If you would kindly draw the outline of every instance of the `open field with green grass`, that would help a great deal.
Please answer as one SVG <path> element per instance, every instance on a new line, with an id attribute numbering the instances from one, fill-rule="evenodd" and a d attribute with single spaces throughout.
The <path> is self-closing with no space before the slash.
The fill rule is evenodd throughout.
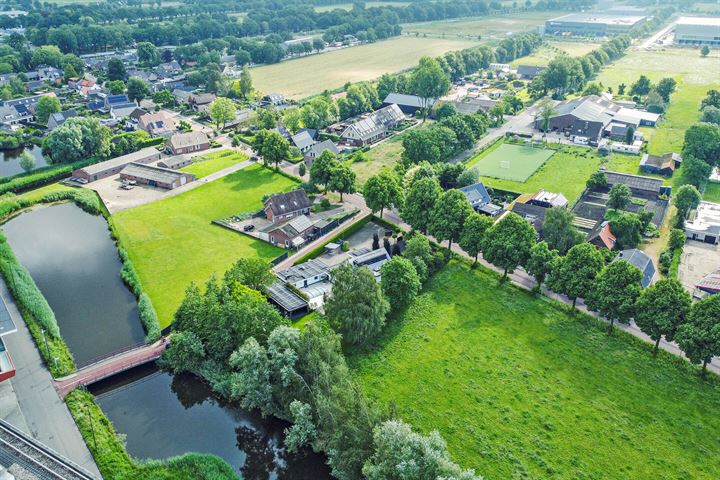
<path id="1" fill-rule="evenodd" d="M 481 158 L 475 164 L 474 168 L 479 172 L 481 176 L 486 176 L 501 179 L 524 182 L 554 154 L 554 150 L 521 145 L 516 145 L 503 143 L 498 148 L 494 148 Z"/>
<path id="2" fill-rule="evenodd" d="M 481 179 L 485 185 L 499 189 L 513 191 L 519 193 L 534 193 L 542 189 L 553 192 L 563 193 L 570 202 L 577 198 L 582 192 L 589 177 L 601 164 L 602 160 L 598 155 L 584 148 L 564 146 L 559 149 L 531 176 L 525 182 L 486 177 L 482 176 Z M 492 147 L 469 160 L 468 165 L 474 166 L 486 156 L 492 154 L 496 149 L 505 144 L 499 143 L 497 147 Z"/>
<path id="3" fill-rule="evenodd" d="M 498 284 L 498 275 L 482 268 L 475 270 L 455 261 L 434 277 L 403 317 L 394 320 L 369 352 L 354 352 L 349 363 L 370 397 L 424 433 L 437 429 L 443 435 L 455 460 L 464 467 L 474 467 L 486 480 L 527 479 L 685 479 L 708 480 L 720 478 L 720 444 L 707 440 L 720 432 L 720 383 L 716 377 L 704 382 L 686 363 L 663 352 L 654 360 L 650 345 L 619 332 L 609 337 L 605 326 L 585 316 L 569 316 L 565 307 L 506 283 Z"/>
<path id="4" fill-rule="evenodd" d="M 324 12 L 331 11 L 335 9 L 340 9 L 348 11 L 353 8 L 353 3 L 339 3 L 341 4 L 323 5 L 315 6 L 314 9 L 317 12 Z M 401 2 L 385 1 L 369 1 L 364 3 L 366 8 L 378 7 L 385 6 L 389 6 L 404 7 L 410 4 L 410 2 L 406 2 L 400 1 Z"/>
<path id="5" fill-rule="evenodd" d="M 296 183 L 256 164 L 240 171 L 177 196 L 117 213 L 111 217 L 122 247 L 126 249 L 140 277 L 144 289 L 152 299 L 162 327 L 169 325 L 188 285 L 192 282 L 203 284 L 213 274 L 222 275 L 239 257 L 257 257 L 270 260 L 282 253 L 281 249 L 213 224 L 212 220 L 228 217 L 235 214 L 256 210 L 261 207 L 263 194 L 290 190 Z"/>
<path id="6" fill-rule="evenodd" d="M 676 174 L 671 177 L 641 171 L 639 165 L 641 159 L 641 155 L 633 155 L 617 153 L 610 153 L 605 159 L 605 166 L 607 170 L 617 172 L 656 178 L 663 179 L 665 185 L 671 185 L 672 181 Z"/>
<path id="7" fill-rule="evenodd" d="M 720 88 L 720 78 L 718 66 L 720 55 L 717 51 L 705 58 L 700 57 L 698 50 L 690 49 L 668 49 L 661 51 L 629 51 L 628 54 L 613 64 L 604 68 L 596 79 L 605 86 L 611 86 L 616 93 L 619 83 L 625 83 L 628 88 L 642 74 L 646 75 L 651 81 L 656 82 L 665 77 L 675 78 L 678 83 L 677 91 L 672 95 L 668 109 L 658 128 L 643 128 L 642 130 L 649 142 L 649 152 L 653 154 L 661 154 L 669 152 L 680 152 L 683 143 L 684 131 L 700 118 L 699 105 L 708 90 Z"/>
<path id="8" fill-rule="evenodd" d="M 711 202 L 720 203 L 720 183 L 708 183 L 704 192 L 703 196 L 703 200 Z"/>
<path id="9" fill-rule="evenodd" d="M 567 54 L 572 57 L 580 57 L 599 47 L 599 44 L 587 42 L 557 42 L 552 41 L 546 42 L 530 55 L 516 59 L 510 64 L 515 68 L 520 65 L 545 66 L 553 59 L 559 55 Z"/>
<path id="10" fill-rule="evenodd" d="M 385 73 L 397 72 L 415 66 L 422 56 L 438 56 L 448 51 L 460 50 L 478 44 L 474 41 L 462 40 L 443 40 L 409 37 L 399 37 L 380 42 L 342 49 L 320 54 L 307 56 L 278 63 L 254 68 L 252 74 L 254 86 L 262 92 L 279 92 L 290 98 L 299 99 L 318 94 L 327 89 L 336 89 L 348 82 L 356 82 L 376 79 Z"/>
<path id="11" fill-rule="evenodd" d="M 355 172 L 358 187 L 362 188 L 362 186 L 368 178 L 378 173 L 384 168 L 392 168 L 401 158 L 404 149 L 402 145 L 403 134 L 399 134 L 392 137 L 364 153 L 365 161 L 349 163 L 350 168 Z"/>
<path id="12" fill-rule="evenodd" d="M 231 150 L 225 150 L 214 152 L 198 157 L 194 157 L 194 163 L 179 170 L 194 174 L 199 178 L 201 178 L 234 165 L 243 161 L 247 160 L 247 156 L 237 151 Z"/>
<path id="13" fill-rule="evenodd" d="M 479 37 L 483 40 L 505 38 L 508 33 L 531 30 L 540 25 L 544 24 L 545 20 L 558 16 L 559 12 L 522 12 L 522 13 L 480 17 L 467 17 L 456 19 L 402 24 L 403 33 L 409 35 L 419 34 L 421 36 L 425 35 L 434 37 L 457 38 Z"/>

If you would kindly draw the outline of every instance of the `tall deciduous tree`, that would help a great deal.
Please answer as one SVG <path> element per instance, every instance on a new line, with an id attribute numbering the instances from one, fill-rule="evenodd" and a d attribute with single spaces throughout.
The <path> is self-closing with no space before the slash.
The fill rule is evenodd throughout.
<path id="1" fill-rule="evenodd" d="M 274 281 L 276 277 L 272 272 L 270 263 L 264 260 L 257 258 L 241 258 L 226 272 L 224 281 L 227 285 L 231 285 L 235 281 L 252 289 L 258 291 L 262 291 Z"/>
<path id="2" fill-rule="evenodd" d="M 335 155 L 330 150 L 325 150 L 314 160 L 310 168 L 310 182 L 315 186 L 320 185 L 327 186 L 330 180 L 332 169 L 335 168 L 338 162 Z"/>
<path id="3" fill-rule="evenodd" d="M 145 81 L 137 77 L 132 77 L 128 80 L 127 87 L 127 95 L 130 100 L 139 102 L 145 98 L 150 95 L 150 89 Z"/>
<path id="4" fill-rule="evenodd" d="M 107 71 L 108 79 L 112 81 L 119 80 L 125 81 L 127 75 L 127 71 L 125 66 L 123 62 L 118 58 L 111 58 L 108 62 Z"/>
<path id="5" fill-rule="evenodd" d="M 576 306 L 577 298 L 581 297 L 585 298 L 592 290 L 594 280 L 604 265 L 603 255 L 592 245 L 588 243 L 581 243 L 571 248 L 566 255 L 556 262 L 549 278 L 548 286 L 552 291 L 567 295 L 572 301 L 572 309 Z"/>
<path id="6" fill-rule="evenodd" d="M 35 115 L 38 123 L 47 124 L 50 115 L 61 111 L 61 102 L 56 96 L 43 96 L 38 101 L 35 108 Z"/>
<path id="7" fill-rule="evenodd" d="M 141 65 L 149 67 L 157 66 L 160 62 L 160 53 L 156 46 L 149 42 L 139 42 L 137 45 L 137 50 L 138 60 Z"/>
<path id="8" fill-rule="evenodd" d="M 276 169 L 279 169 L 279 163 L 283 160 L 290 158 L 290 149 L 289 142 L 282 137 L 278 132 L 265 130 L 257 134 L 253 144 L 253 147 L 262 158 L 266 165 L 274 164 Z"/>
<path id="9" fill-rule="evenodd" d="M 707 365 L 711 361 L 712 357 L 720 355 L 720 295 L 713 295 L 694 304 L 691 308 L 688 320 L 677 328 L 675 338 L 680 347 L 692 363 L 702 364 L 703 375 Z"/>
<path id="10" fill-rule="evenodd" d="M 469 255 L 474 258 L 474 263 L 477 263 L 479 253 L 481 252 L 484 239 L 486 232 L 493 224 L 493 220 L 488 216 L 479 214 L 475 212 L 471 212 L 465 222 L 462 233 L 458 242 L 461 248 Z"/>
<path id="11" fill-rule="evenodd" d="M 532 246 L 530 251 L 530 255 L 525 267 L 527 272 L 534 277 L 537 283 L 535 289 L 539 291 L 546 278 L 551 272 L 555 264 L 558 260 L 559 256 L 557 250 L 551 250 L 544 240 Z"/>
<path id="12" fill-rule="evenodd" d="M 636 82 L 632 84 L 630 91 L 630 95 L 637 95 L 641 96 L 646 95 L 650 92 L 652 86 L 649 78 L 644 75 L 641 75 Z"/>
<path id="13" fill-rule="evenodd" d="M 607 203 L 608 208 L 619 210 L 624 209 L 631 200 L 631 193 L 630 189 L 627 185 L 623 184 L 614 184 L 610 190 L 609 195 L 609 199 Z"/>
<path id="14" fill-rule="evenodd" d="M 628 212 L 623 212 L 610 222 L 610 228 L 616 239 L 616 244 L 618 248 L 623 249 L 635 248 L 640 242 L 642 238 L 643 228 L 643 222 L 639 215 Z"/>
<path id="15" fill-rule="evenodd" d="M 243 98 L 247 99 L 252 92 L 253 88 L 252 78 L 248 64 L 244 64 L 242 70 L 240 80 L 240 92 Z"/>
<path id="16" fill-rule="evenodd" d="M 432 211 L 429 227 L 430 233 L 439 241 L 448 240 L 448 249 L 451 249 L 452 243 L 458 240 L 462 234 L 465 222 L 472 212 L 472 208 L 467 199 L 464 193 L 458 190 L 452 189 L 442 193 Z"/>
<path id="17" fill-rule="evenodd" d="M 667 341 L 673 341 L 677 329 L 686 319 L 691 306 L 691 297 L 679 282 L 674 279 L 667 278 L 658 281 L 643 291 L 636 304 L 634 320 L 639 328 L 655 342 L 653 355 L 657 355 L 661 339 L 664 335 Z"/>
<path id="18" fill-rule="evenodd" d="M 683 157 L 691 156 L 704 161 L 710 165 L 716 165 L 720 164 L 720 125 L 705 123 L 698 123 L 688 128 L 685 132 L 683 147 Z"/>
<path id="19" fill-rule="evenodd" d="M 641 282 L 643 274 L 638 268 L 626 261 L 620 259 L 603 268 L 594 281 L 591 292 L 585 300 L 590 309 L 598 312 L 610 321 L 609 331 L 611 332 L 615 321 L 625 324 L 629 323 L 635 311 L 635 306 L 642 289 Z"/>
<path id="20" fill-rule="evenodd" d="M 385 323 L 385 319 L 390 307 L 372 273 L 367 267 L 355 267 L 348 264 L 344 264 L 333 271 L 333 282 L 332 295 L 325 305 L 326 315 L 333 329 L 342 335 L 345 342 L 355 345 L 360 344 L 376 336 L 381 330 Z"/>
<path id="21" fill-rule="evenodd" d="M 486 232 L 482 250 L 484 259 L 503 270 L 506 278 L 508 272 L 512 271 L 519 266 L 525 264 L 529 257 L 531 249 L 536 239 L 536 231 L 530 224 L 518 215 L 511 212 L 493 226 Z"/>
<path id="22" fill-rule="evenodd" d="M 572 211 L 566 208 L 556 208 L 549 208 L 545 216 L 542 230 L 544 239 L 550 248 L 557 250 L 562 256 L 575 245 L 583 241 L 584 236 L 573 224 L 575 216 Z"/>
<path id="23" fill-rule="evenodd" d="M 417 295 L 421 288 L 421 282 L 413 263 L 409 260 L 400 256 L 395 256 L 381 267 L 381 288 L 392 309 L 397 312 L 407 307 Z"/>
<path id="24" fill-rule="evenodd" d="M 694 185 L 685 184 L 679 187 L 673 196 L 673 201 L 681 217 L 685 217 L 690 210 L 696 208 L 699 204 L 701 200 L 701 194 Z"/>
<path id="25" fill-rule="evenodd" d="M 382 219 L 384 209 L 392 206 L 401 207 L 403 202 L 403 192 L 395 176 L 391 172 L 384 171 L 379 174 L 369 178 L 366 182 L 363 189 L 363 194 L 367 205 L 373 212 L 380 211 L 380 216 Z"/>
<path id="26" fill-rule="evenodd" d="M 22 169 L 26 172 L 30 172 L 34 167 L 35 169 L 36 161 L 35 157 L 28 151 L 26 150 L 21 153 L 19 163 Z"/>
<path id="27" fill-rule="evenodd" d="M 356 176 L 355 172 L 347 165 L 337 161 L 330 172 L 330 177 L 326 187 L 328 190 L 340 193 L 340 201 L 343 202 L 343 194 L 348 193 L 348 194 L 353 193 L 357 190 L 355 188 Z"/>
<path id="28" fill-rule="evenodd" d="M 210 117 L 214 122 L 217 128 L 221 127 L 224 129 L 227 122 L 234 120 L 237 112 L 237 110 L 234 102 L 228 98 L 222 97 L 217 97 L 210 106 L 209 111 Z"/>
<path id="29" fill-rule="evenodd" d="M 450 80 L 440 65 L 435 59 L 428 57 L 424 57 L 420 59 L 419 65 L 410 77 L 409 86 L 411 93 L 421 98 L 422 117 L 424 122 L 427 116 L 431 100 L 440 98 L 446 94 L 449 90 L 451 85 Z"/>
<path id="30" fill-rule="evenodd" d="M 442 189 L 435 178 L 426 177 L 413 181 L 408 191 L 402 209 L 402 218 L 415 229 L 427 234 L 432 211 L 442 193 Z"/>

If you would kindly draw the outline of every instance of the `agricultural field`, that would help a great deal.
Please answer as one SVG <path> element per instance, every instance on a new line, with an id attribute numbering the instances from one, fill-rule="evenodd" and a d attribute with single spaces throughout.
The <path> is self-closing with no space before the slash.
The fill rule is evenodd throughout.
<path id="1" fill-rule="evenodd" d="M 436 428 L 444 436 L 454 460 L 464 467 L 473 468 L 487 480 L 521 478 L 588 479 L 594 478 L 649 479 L 693 478 L 699 480 L 720 479 L 720 444 L 707 441 L 720 431 L 720 388 L 716 378 L 704 381 L 683 361 L 663 352 L 653 359 L 650 345 L 623 333 L 607 334 L 607 328 L 589 317 L 568 315 L 567 307 L 499 281 L 498 275 L 483 268 L 472 269 L 464 263 L 453 262 L 433 278 L 404 315 L 393 320 L 381 338 L 367 351 L 354 351 L 349 363 L 369 396 L 425 434 Z"/>
<path id="2" fill-rule="evenodd" d="M 213 274 L 222 275 L 239 257 L 257 257 L 271 260 L 282 253 L 281 249 L 213 224 L 210 221 L 261 208 L 264 194 L 291 190 L 295 182 L 258 165 L 254 165 L 177 196 L 117 213 L 111 217 L 121 246 L 126 249 L 140 277 L 143 287 L 153 301 L 162 327 L 169 325 L 188 285 L 192 282 L 203 284 Z"/>
<path id="3" fill-rule="evenodd" d="M 204 155 L 200 158 L 196 157 L 193 164 L 179 170 L 194 174 L 199 178 L 205 177 L 243 161 L 247 160 L 247 156 L 239 152 L 231 150 L 222 150 L 224 151 L 215 152 Z"/>
<path id="4" fill-rule="evenodd" d="M 524 12 L 516 14 L 508 14 L 489 17 L 467 17 L 456 19 L 402 24 L 403 33 L 409 35 L 415 35 L 445 38 L 479 38 L 483 40 L 498 39 L 503 39 L 510 33 L 532 30 L 538 26 L 544 24 L 545 20 L 558 16 L 559 12 Z"/>
<path id="5" fill-rule="evenodd" d="M 699 51 L 691 49 L 668 49 L 661 51 L 629 51 L 628 54 L 613 64 L 603 69 L 596 81 L 600 82 L 606 87 L 611 86 L 616 93 L 619 84 L 625 83 L 628 88 L 643 74 L 655 83 L 664 77 L 674 77 L 678 83 L 676 91 L 671 97 L 669 106 L 658 128 L 643 128 L 642 130 L 649 142 L 649 153 L 658 154 L 681 151 L 683 142 L 684 131 L 700 119 L 699 105 L 707 90 L 720 88 L 720 78 L 717 66 L 720 59 L 720 54 L 716 52 L 705 58 L 700 57 Z"/>
<path id="6" fill-rule="evenodd" d="M 554 150 L 521 145 L 506 144 L 502 143 L 499 147 L 494 149 L 486 155 L 481 158 L 475 165 L 475 169 L 483 176 L 520 182 L 524 182 L 548 160 L 555 152 Z"/>
<path id="7" fill-rule="evenodd" d="M 598 48 L 601 44 L 585 42 L 557 42 L 551 41 L 545 43 L 529 56 L 522 57 L 515 60 L 510 64 L 515 68 L 520 65 L 545 66 L 553 59 L 559 55 L 568 55 L 572 57 L 580 57 Z"/>
<path id="8" fill-rule="evenodd" d="M 348 11 L 353 8 L 353 3 L 341 3 L 339 4 L 325 5 L 315 6 L 314 9 L 317 12 L 324 12 L 331 11 L 335 9 L 340 9 Z M 366 8 L 388 6 L 403 7 L 408 6 L 411 2 L 407 2 L 381 1 L 369 1 L 364 3 Z"/>
<path id="9" fill-rule="evenodd" d="M 481 176 L 482 182 L 487 186 L 519 193 L 534 193 L 542 189 L 553 192 L 563 193 L 570 202 L 579 196 L 585 187 L 585 183 L 591 174 L 596 171 L 602 162 L 602 158 L 590 151 L 579 147 L 562 146 L 532 175 L 525 181 L 510 180 Z M 506 144 L 499 142 L 468 161 L 468 167 L 475 167 L 486 157 Z"/>
<path id="10" fill-rule="evenodd" d="M 291 99 L 300 99 L 320 93 L 325 90 L 332 90 L 341 87 L 346 83 L 373 80 L 385 73 L 391 73 L 401 71 L 416 65 L 422 56 L 438 56 L 448 51 L 460 50 L 478 44 L 474 41 L 462 40 L 443 40 L 408 37 L 399 37 L 375 43 L 341 49 L 330 52 L 293 59 L 276 64 L 257 67 L 252 70 L 254 87 L 263 92 L 279 92 Z"/>

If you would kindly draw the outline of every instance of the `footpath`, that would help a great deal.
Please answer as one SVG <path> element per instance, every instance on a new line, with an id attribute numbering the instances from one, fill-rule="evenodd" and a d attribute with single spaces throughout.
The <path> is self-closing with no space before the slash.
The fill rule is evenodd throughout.
<path id="1" fill-rule="evenodd" d="M 0 417 L 52 449 L 76 463 L 98 478 L 102 478 L 98 469 L 67 407 L 53 387 L 53 380 L 50 372 L 46 369 L 30 333 L 4 281 L 0 279 L 0 295 L 5 302 L 18 331 L 2 338 L 7 346 L 16 368 L 16 376 L 7 382 L 12 388 L 3 387 L 3 397 L 0 403 Z M 14 396 L 6 398 L 6 394 Z"/>

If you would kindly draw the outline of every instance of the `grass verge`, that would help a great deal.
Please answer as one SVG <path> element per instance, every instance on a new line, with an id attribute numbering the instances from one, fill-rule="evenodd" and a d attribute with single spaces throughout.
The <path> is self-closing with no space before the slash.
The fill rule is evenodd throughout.
<path id="1" fill-rule="evenodd" d="M 198 159 L 195 159 L 194 163 L 186 167 L 179 169 L 184 172 L 195 174 L 197 178 L 202 178 L 234 165 L 247 159 L 247 156 L 239 152 L 231 150 L 224 150 L 204 155 Z"/>

